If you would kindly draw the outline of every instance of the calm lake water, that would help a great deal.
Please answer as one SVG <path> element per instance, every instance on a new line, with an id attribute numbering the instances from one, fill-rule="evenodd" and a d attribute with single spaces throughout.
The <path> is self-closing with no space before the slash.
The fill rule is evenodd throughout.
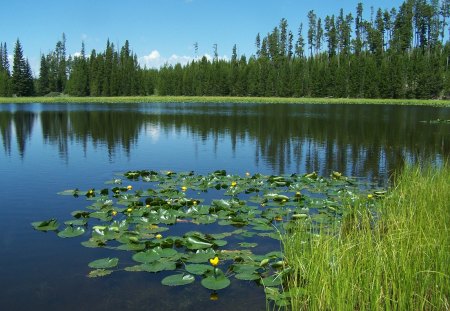
<path id="1" fill-rule="evenodd" d="M 198 284 L 177 288 L 161 286 L 160 281 L 166 274 L 116 272 L 106 278 L 88 279 L 88 262 L 99 258 L 117 255 L 117 251 L 85 248 L 79 244 L 87 238 L 60 239 L 55 234 L 34 231 L 29 223 L 55 217 L 61 221 L 70 219 L 70 212 L 88 205 L 87 201 L 56 195 L 60 190 L 99 188 L 117 172 L 142 169 L 184 171 L 207 173 L 220 169 L 244 176 L 245 172 L 271 174 L 316 172 L 327 176 L 334 170 L 386 186 L 391 173 L 402 168 L 405 162 L 419 162 L 425 159 L 440 163 L 450 158 L 450 124 L 426 124 L 420 121 L 450 118 L 450 108 L 349 105 L 190 104 L 38 104 L 0 104 L 0 212 L 0 310 L 202 310 L 207 308 L 217 310 L 265 310 L 264 289 L 250 282 L 234 281 L 230 287 L 219 292 L 219 301 L 209 301 L 210 292 Z"/>

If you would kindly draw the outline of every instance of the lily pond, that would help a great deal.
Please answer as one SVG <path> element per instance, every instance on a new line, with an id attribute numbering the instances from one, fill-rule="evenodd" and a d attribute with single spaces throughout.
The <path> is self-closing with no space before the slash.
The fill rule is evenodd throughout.
<path id="1" fill-rule="evenodd" d="M 218 310 L 265 310 L 267 295 L 281 305 L 285 302 L 277 295 L 283 276 L 290 268 L 282 258 L 280 234 L 288 234 L 291 225 L 306 218 L 321 229 L 339 220 L 345 212 L 345 202 L 363 197 L 369 206 L 382 197 L 392 173 L 401 170 L 405 163 L 428 161 L 442 163 L 450 158 L 450 124 L 435 120 L 450 120 L 450 108 L 374 105 L 192 104 L 0 104 L 0 130 L 3 149 L 0 153 L 1 196 L 0 305 L 1 310 L 103 310 L 113 308 L 123 310 L 192 310 L 211 308 Z"/>

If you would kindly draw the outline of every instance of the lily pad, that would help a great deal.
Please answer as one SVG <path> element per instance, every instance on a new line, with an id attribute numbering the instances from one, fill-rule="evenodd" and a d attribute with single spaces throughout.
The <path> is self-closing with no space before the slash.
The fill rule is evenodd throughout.
<path id="1" fill-rule="evenodd" d="M 202 264 L 191 264 L 185 266 L 186 271 L 192 274 L 198 275 L 202 275 L 209 271 L 212 271 L 213 269 L 210 265 Z"/>
<path id="2" fill-rule="evenodd" d="M 240 280 L 251 281 L 257 280 L 261 278 L 259 274 L 255 273 L 240 273 L 235 275 L 235 278 Z"/>
<path id="3" fill-rule="evenodd" d="M 70 238 L 79 236 L 84 234 L 85 233 L 85 229 L 81 227 L 76 227 L 68 226 L 63 230 L 58 233 L 58 236 L 62 238 Z"/>
<path id="4" fill-rule="evenodd" d="M 114 271 L 110 270 L 102 269 L 97 269 L 89 272 L 88 277 L 92 278 L 97 277 L 101 277 L 109 275 Z"/>
<path id="5" fill-rule="evenodd" d="M 134 260 L 138 262 L 145 263 L 156 261 L 161 259 L 162 258 L 168 258 L 173 256 L 177 254 L 177 252 L 175 249 L 167 248 L 164 249 L 160 247 L 157 247 L 146 251 L 137 253 L 132 257 L 133 259 Z"/>
<path id="6" fill-rule="evenodd" d="M 59 225 L 56 219 L 45 220 L 47 221 L 34 222 L 30 224 L 34 227 L 34 229 L 42 231 L 55 231 L 58 229 Z"/>
<path id="7" fill-rule="evenodd" d="M 118 265 L 119 259 L 117 258 L 111 258 L 107 257 L 109 258 L 104 258 L 93 261 L 88 264 L 89 266 L 90 267 L 96 269 L 106 269 L 115 267 Z"/>
<path id="8" fill-rule="evenodd" d="M 175 262 L 167 261 L 155 261 L 157 262 L 146 263 L 141 265 L 143 271 L 150 272 L 154 273 L 167 270 L 167 271 L 171 271 L 176 269 L 176 264 Z"/>
<path id="9" fill-rule="evenodd" d="M 227 287 L 231 284 L 231 282 L 225 275 L 221 274 L 220 275 L 214 276 L 209 276 L 203 279 L 202 278 L 201 284 L 206 288 L 212 290 L 219 290 L 223 289 Z"/>
<path id="10" fill-rule="evenodd" d="M 173 275 L 165 277 L 161 282 L 163 285 L 170 286 L 177 286 L 186 285 L 191 283 L 195 281 L 195 277 L 193 275 L 189 274 L 175 274 L 177 275 Z"/>
<path id="11" fill-rule="evenodd" d="M 205 249 L 210 248 L 214 244 L 209 241 L 205 239 L 198 237 L 192 236 L 188 236 L 186 239 L 186 240 L 185 244 L 188 249 L 196 250 L 197 249 Z"/>

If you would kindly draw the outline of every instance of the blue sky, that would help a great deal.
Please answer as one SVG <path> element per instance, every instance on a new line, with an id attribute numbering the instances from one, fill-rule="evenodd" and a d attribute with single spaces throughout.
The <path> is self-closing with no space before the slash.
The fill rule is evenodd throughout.
<path id="1" fill-rule="evenodd" d="M 355 9 L 358 2 L 363 2 L 366 17 L 370 17 L 370 7 L 381 8 L 398 8 L 403 0 L 324 0 L 320 1 L 292 0 L 129 0 L 82 0 L 72 1 L 50 0 L 6 0 L 2 5 L 2 12 L 0 20 L 0 42 L 6 42 L 11 55 L 16 38 L 20 38 L 25 56 L 29 58 L 32 67 L 36 74 L 39 67 L 40 53 L 47 53 L 52 50 L 64 31 L 67 36 L 67 54 L 73 54 L 80 51 L 81 41 L 85 42 L 87 52 L 93 50 L 104 51 L 107 39 L 120 46 L 128 39 L 132 49 L 138 56 L 141 63 L 150 66 L 158 66 L 166 62 L 186 62 L 194 57 L 194 43 L 198 41 L 199 55 L 213 54 L 213 45 L 217 43 L 219 55 L 223 57 L 230 57 L 233 44 L 237 45 L 239 54 L 251 55 L 255 53 L 254 41 L 257 33 L 265 34 L 277 26 L 281 18 L 286 18 L 292 31 L 296 35 L 299 23 L 304 22 L 304 32 L 306 36 L 306 15 L 309 10 L 314 10 L 319 17 L 339 13 L 340 8 L 355 15 Z"/>

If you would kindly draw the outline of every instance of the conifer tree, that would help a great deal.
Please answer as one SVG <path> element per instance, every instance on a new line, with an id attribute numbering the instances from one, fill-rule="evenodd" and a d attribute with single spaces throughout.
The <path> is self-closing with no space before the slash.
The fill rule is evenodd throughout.
<path id="1" fill-rule="evenodd" d="M 10 76 L 9 63 L 7 51 L 7 47 L 6 43 L 4 43 L 0 42 L 0 97 L 5 97 L 10 96 Z"/>
<path id="2" fill-rule="evenodd" d="M 14 51 L 13 67 L 12 80 L 12 93 L 17 96 L 29 96 L 33 95 L 34 91 L 33 83 L 33 79 L 30 67 L 28 61 L 24 59 L 22 47 L 19 39 L 17 39 Z"/>
<path id="3" fill-rule="evenodd" d="M 49 65 L 47 61 L 47 58 L 43 55 L 41 55 L 40 68 L 40 72 L 38 82 L 38 94 L 43 96 L 49 93 L 50 93 L 49 71 Z"/>

